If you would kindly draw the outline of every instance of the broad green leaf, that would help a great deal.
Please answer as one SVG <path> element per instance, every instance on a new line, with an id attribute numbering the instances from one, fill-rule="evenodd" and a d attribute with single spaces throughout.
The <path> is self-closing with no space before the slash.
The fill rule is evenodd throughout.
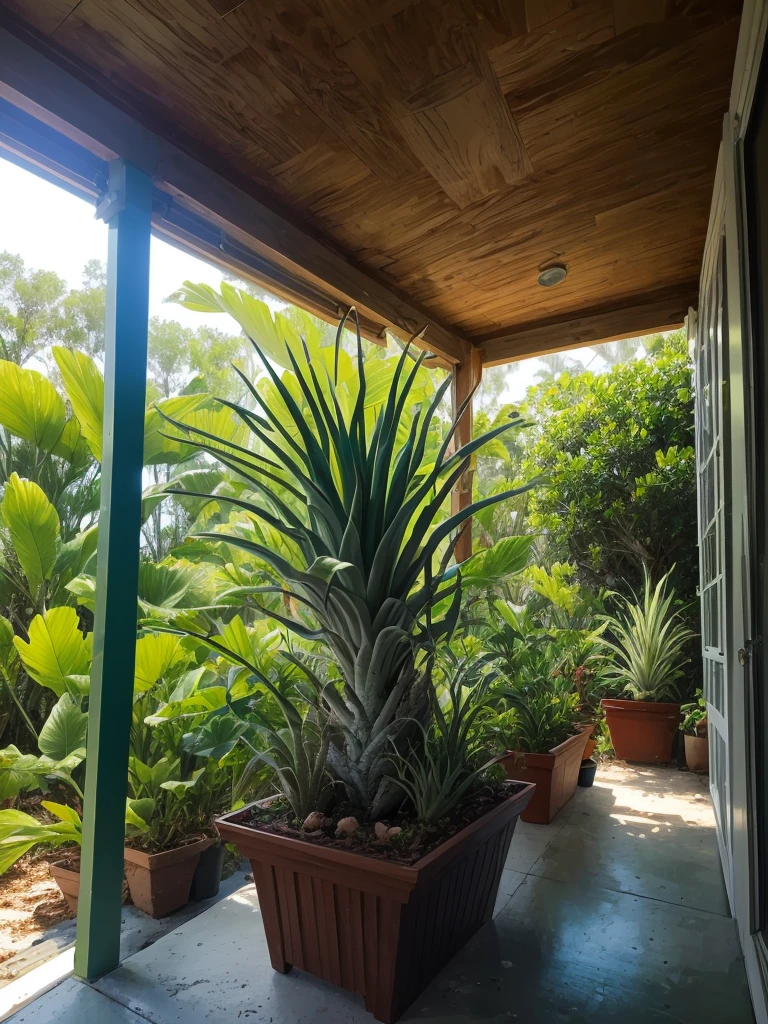
<path id="1" fill-rule="evenodd" d="M 92 611 L 95 609 L 96 595 L 96 581 L 94 576 L 83 573 L 77 576 L 66 584 L 66 589 L 76 596 L 79 603 Z"/>
<path id="2" fill-rule="evenodd" d="M 80 748 L 85 747 L 88 719 L 87 714 L 80 709 L 80 702 L 69 693 L 64 693 L 52 710 L 39 735 L 39 748 L 42 753 L 56 761 L 62 761 Z"/>
<path id="3" fill-rule="evenodd" d="M 77 534 L 73 539 L 60 546 L 58 551 L 53 569 L 53 574 L 58 580 L 58 586 L 65 586 L 81 573 L 85 572 L 91 560 L 95 554 L 98 540 L 98 526 L 93 526 L 86 530 Z"/>
<path id="4" fill-rule="evenodd" d="M 38 759 L 31 755 L 25 755 L 12 745 L 0 751 L 0 801 L 13 800 L 22 792 L 30 792 L 39 788 L 41 780 L 37 771 Z"/>
<path id="5" fill-rule="evenodd" d="M 186 734 L 183 741 L 185 750 L 198 756 L 219 760 L 231 751 L 236 745 L 240 737 L 247 730 L 247 723 L 241 721 L 231 714 L 212 717 L 196 732 Z"/>
<path id="6" fill-rule="evenodd" d="M 71 607 L 62 606 L 50 609 L 43 615 L 36 615 L 29 626 L 29 643 L 18 637 L 14 637 L 14 643 L 29 675 L 39 683 L 51 689 L 60 697 L 66 692 L 82 690 L 80 681 L 72 678 L 87 676 L 90 671 L 92 644 L 92 633 L 84 638 L 79 628 L 77 612 Z"/>
<path id="7" fill-rule="evenodd" d="M 63 804 L 51 801 L 42 801 L 42 806 L 50 813 L 63 822 L 71 823 L 79 827 L 81 826 L 81 820 L 79 815 L 75 809 Z"/>
<path id="8" fill-rule="evenodd" d="M 79 423 L 81 432 L 96 459 L 101 463 L 102 457 L 102 445 L 104 402 L 104 384 L 103 377 L 93 360 L 82 352 L 70 350 L 59 346 L 54 346 L 52 351 L 62 377 L 67 395 Z"/>
<path id="9" fill-rule="evenodd" d="M 140 799 L 127 799 L 126 804 L 125 820 L 126 824 L 131 826 L 141 832 L 147 832 L 149 829 L 149 823 L 155 808 L 155 801 L 149 798 L 142 798 Z"/>
<path id="10" fill-rule="evenodd" d="M 142 693 L 148 690 L 175 665 L 182 661 L 187 660 L 189 656 L 181 645 L 179 637 L 165 633 L 154 633 L 141 637 L 136 644 L 136 661 L 134 687 L 135 692 Z"/>
<path id="11" fill-rule="evenodd" d="M 49 579 L 56 560 L 59 537 L 59 518 L 55 508 L 48 499 L 42 489 L 35 483 L 21 478 L 14 471 L 7 483 L 2 504 L 2 516 L 11 538 L 20 565 L 33 591 L 37 590 L 45 580 Z"/>
<path id="12" fill-rule="evenodd" d="M 47 452 L 54 450 L 62 437 L 67 418 L 65 403 L 51 382 L 38 371 L 24 368 L 4 360 L 0 360 L 0 425 L 5 427 L 15 436 L 31 442 L 40 450 Z"/>

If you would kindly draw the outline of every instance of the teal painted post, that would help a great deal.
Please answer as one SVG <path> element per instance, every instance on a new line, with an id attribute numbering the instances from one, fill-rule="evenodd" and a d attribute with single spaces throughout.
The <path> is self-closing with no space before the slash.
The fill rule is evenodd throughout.
<path id="1" fill-rule="evenodd" d="M 91 980 L 119 964 L 125 809 L 137 624 L 137 603 L 146 379 L 152 178 L 128 163 L 117 161 L 111 166 L 109 194 L 97 213 L 109 223 L 103 445 L 97 567 L 97 593 L 90 695 L 80 887 L 74 974 Z"/>

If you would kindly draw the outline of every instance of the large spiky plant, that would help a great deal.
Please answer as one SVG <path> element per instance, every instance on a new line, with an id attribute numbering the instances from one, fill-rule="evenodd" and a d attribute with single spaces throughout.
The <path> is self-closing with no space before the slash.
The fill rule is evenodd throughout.
<path id="1" fill-rule="evenodd" d="M 410 344 L 402 351 L 383 402 L 372 410 L 366 399 L 366 367 L 358 327 L 356 381 L 339 382 L 339 363 L 346 317 L 338 327 L 334 360 L 286 347 L 292 370 L 281 378 L 255 338 L 250 338 L 278 399 L 279 409 L 236 367 L 257 409 L 222 400 L 250 428 L 254 444 L 248 448 L 173 420 L 196 447 L 213 455 L 247 482 L 250 492 L 226 500 L 282 533 L 298 553 L 292 561 L 253 539 L 221 532 L 201 534 L 217 542 L 227 541 L 270 565 L 281 582 L 272 587 L 252 587 L 254 595 L 268 591 L 299 601 L 313 621 L 268 612 L 305 639 L 324 639 L 338 664 L 344 684 L 323 687 L 323 703 L 332 717 L 336 733 L 329 752 L 330 765 L 356 805 L 374 815 L 383 813 L 402 796 L 390 778 L 392 742 L 403 729 L 428 715 L 427 689 L 433 644 L 455 626 L 461 600 L 461 567 L 449 566 L 460 526 L 477 510 L 520 494 L 530 483 L 487 498 L 451 515 L 445 513 L 446 501 L 474 453 L 492 438 L 522 423 L 517 416 L 454 451 L 456 423 L 467 404 L 458 410 L 435 455 L 427 443 L 450 378 L 443 381 L 430 401 L 415 403 L 411 394 L 426 354 L 415 355 Z"/>

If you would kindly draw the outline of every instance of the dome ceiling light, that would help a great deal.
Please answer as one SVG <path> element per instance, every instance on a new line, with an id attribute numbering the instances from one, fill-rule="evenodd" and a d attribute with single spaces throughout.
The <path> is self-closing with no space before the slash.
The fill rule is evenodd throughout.
<path id="1" fill-rule="evenodd" d="M 551 264 L 541 269 L 538 275 L 538 284 L 543 287 L 552 287 L 562 282 L 567 277 L 567 269 L 565 265 L 557 263 L 558 264 Z"/>

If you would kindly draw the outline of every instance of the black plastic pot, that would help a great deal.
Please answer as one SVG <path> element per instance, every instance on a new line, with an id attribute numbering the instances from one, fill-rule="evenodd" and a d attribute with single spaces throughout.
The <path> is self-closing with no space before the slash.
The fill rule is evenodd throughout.
<path id="1" fill-rule="evenodd" d="M 597 765 L 592 759 L 582 760 L 578 778 L 578 785 L 587 788 L 593 786 Z"/>
<path id="2" fill-rule="evenodd" d="M 222 842 L 211 846 L 202 853 L 193 877 L 190 895 L 190 900 L 199 901 L 215 897 L 219 890 L 225 856 L 225 846 Z"/>

